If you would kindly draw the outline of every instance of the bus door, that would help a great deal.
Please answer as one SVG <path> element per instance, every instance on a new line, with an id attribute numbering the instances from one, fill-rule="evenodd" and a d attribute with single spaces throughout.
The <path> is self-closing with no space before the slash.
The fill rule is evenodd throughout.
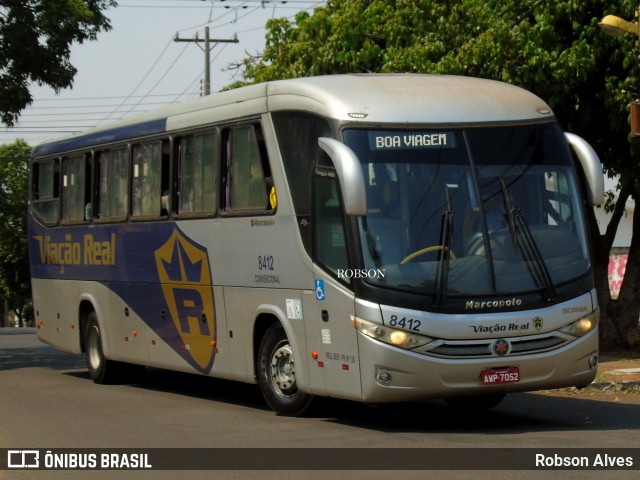
<path id="1" fill-rule="evenodd" d="M 318 170 L 315 175 L 313 228 L 314 234 L 314 276 L 313 305 L 308 305 L 313 313 L 313 320 L 307 324 L 307 338 L 312 357 L 310 376 L 313 382 L 323 376 L 326 392 L 330 396 L 349 398 L 361 398 L 360 374 L 357 345 L 357 333 L 351 322 L 350 317 L 355 311 L 355 298 L 350 285 L 351 280 L 348 274 L 347 248 L 343 220 L 343 211 L 338 193 L 337 180 L 333 171 Z"/>

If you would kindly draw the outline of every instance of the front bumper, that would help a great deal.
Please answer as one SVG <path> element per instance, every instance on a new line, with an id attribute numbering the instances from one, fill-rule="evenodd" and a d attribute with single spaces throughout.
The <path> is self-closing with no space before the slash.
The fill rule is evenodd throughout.
<path id="1" fill-rule="evenodd" d="M 555 350 L 534 354 L 472 359 L 444 359 L 404 350 L 382 343 L 362 334 L 358 334 L 363 402 L 374 403 L 405 401 L 417 401 L 426 399 L 530 391 L 588 385 L 595 377 L 597 369 L 598 340 L 598 328 L 588 334 Z M 483 385 L 481 381 L 481 370 L 502 367 L 517 367 L 520 372 L 520 382 L 494 385 Z"/>

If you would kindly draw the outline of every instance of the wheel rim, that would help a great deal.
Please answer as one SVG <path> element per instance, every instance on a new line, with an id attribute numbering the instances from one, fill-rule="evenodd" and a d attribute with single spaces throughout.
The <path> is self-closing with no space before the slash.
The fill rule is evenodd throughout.
<path id="1" fill-rule="evenodd" d="M 101 357 L 100 348 L 100 341 L 99 332 L 95 326 L 90 329 L 89 333 L 88 342 L 88 355 L 89 363 L 92 369 L 95 370 L 99 369 L 102 361 Z"/>
<path id="2" fill-rule="evenodd" d="M 292 397 L 297 391 L 295 375 L 295 369 L 293 359 L 293 352 L 288 342 L 280 342 L 274 349 L 270 361 L 270 369 L 271 383 L 276 393 L 283 397 Z"/>

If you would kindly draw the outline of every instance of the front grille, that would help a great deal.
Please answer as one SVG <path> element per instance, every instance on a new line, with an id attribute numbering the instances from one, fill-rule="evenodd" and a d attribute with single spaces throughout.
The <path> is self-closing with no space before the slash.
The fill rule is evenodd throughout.
<path id="1" fill-rule="evenodd" d="M 566 343 L 566 340 L 560 337 L 553 336 L 543 339 L 527 340 L 520 342 L 512 342 L 512 347 L 511 354 L 528 353 L 539 351 L 548 350 Z"/>
<path id="2" fill-rule="evenodd" d="M 490 354 L 490 344 L 470 345 L 449 345 L 445 344 L 428 351 L 428 353 L 445 356 L 464 357 L 486 356 Z"/>
<path id="3" fill-rule="evenodd" d="M 451 358 L 474 358 L 493 357 L 497 356 L 492 351 L 492 345 L 496 339 L 487 339 L 485 340 L 459 341 L 439 340 L 424 346 L 416 351 L 423 354 Z M 570 339 L 555 335 L 521 338 L 504 338 L 511 344 L 508 356 L 528 354 L 542 352 L 557 348 L 569 342 Z"/>

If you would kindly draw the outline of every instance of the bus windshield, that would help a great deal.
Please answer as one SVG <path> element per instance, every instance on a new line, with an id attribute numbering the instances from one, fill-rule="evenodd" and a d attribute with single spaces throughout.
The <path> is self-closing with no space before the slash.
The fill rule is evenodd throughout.
<path id="1" fill-rule="evenodd" d="M 525 125 L 458 129 L 382 130 L 350 129 L 344 130 L 344 141 L 360 159 L 366 185 L 367 215 L 358 219 L 364 268 L 383 274 L 367 277 L 367 281 L 377 285 L 445 298 L 472 295 L 501 295 L 539 291 L 550 301 L 554 296 L 554 286 L 585 275 L 590 268 L 580 196 L 571 157 L 562 130 L 555 124 Z"/>

